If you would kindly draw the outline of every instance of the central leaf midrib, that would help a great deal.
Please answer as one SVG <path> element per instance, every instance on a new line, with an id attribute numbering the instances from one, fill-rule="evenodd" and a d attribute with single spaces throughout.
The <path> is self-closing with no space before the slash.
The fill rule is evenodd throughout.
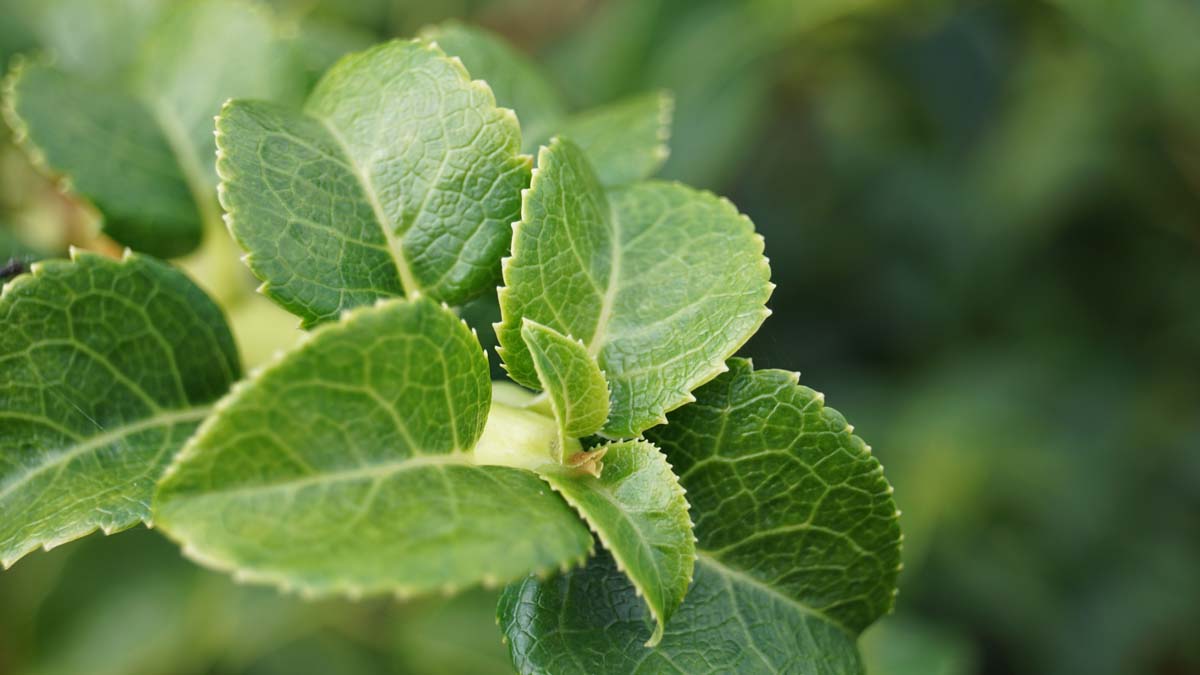
<path id="1" fill-rule="evenodd" d="M 325 118 L 309 114 L 322 125 L 338 146 L 345 158 L 346 166 L 351 170 L 361 186 L 385 239 L 405 295 L 411 298 L 419 294 L 421 288 L 411 270 L 403 251 L 402 243 L 392 230 L 382 204 L 372 182 L 370 174 L 357 160 L 337 128 Z"/>
<path id="2" fill-rule="evenodd" d="M 1 500 L 36 476 L 54 467 L 59 466 L 87 453 L 98 450 L 137 433 L 161 427 L 173 426 L 180 423 L 201 421 L 211 412 L 211 406 L 199 406 L 191 408 L 163 411 L 149 417 L 106 430 L 54 455 L 46 461 L 14 478 L 0 490 Z"/>
<path id="3" fill-rule="evenodd" d="M 847 634 L 853 639 L 857 639 L 857 633 L 838 620 L 834 619 L 825 612 L 787 595 L 745 572 L 726 565 L 708 551 L 696 549 L 697 563 L 706 565 L 717 573 L 749 586 L 771 597 L 830 624 Z"/>
<path id="4" fill-rule="evenodd" d="M 613 498 L 607 486 L 601 484 L 591 492 L 604 500 L 637 535 L 636 544 L 650 560 L 656 558 L 655 553 L 645 537 L 645 532 L 626 512 L 624 506 Z M 608 528 L 602 523 L 592 520 L 580 501 L 560 490 L 559 491 L 564 498 L 593 528 L 604 539 L 615 540 L 615 533 L 607 532 Z M 605 542 L 609 551 L 627 571 L 632 569 L 622 554 Z M 660 571 L 654 563 L 649 566 L 655 575 L 658 589 L 665 589 Z M 643 595 L 650 596 L 641 581 L 630 575 L 630 581 L 642 591 Z M 656 619 L 660 619 L 658 608 L 651 604 L 650 608 Z"/>
<path id="5" fill-rule="evenodd" d="M 616 299 L 621 271 L 622 257 L 621 227 L 614 208 L 605 197 L 606 212 L 612 244 L 609 274 L 597 319 L 596 326 L 588 346 L 588 354 L 593 358 L 597 357 L 607 340 L 607 331 Z"/>
<path id="6" fill-rule="evenodd" d="M 367 479 L 377 480 L 410 470 L 436 466 L 465 466 L 484 468 L 474 464 L 470 453 L 456 452 L 436 455 L 415 455 L 400 460 L 362 466 L 338 469 L 333 471 L 307 475 L 298 478 L 270 483 L 242 485 L 223 490 L 207 490 L 198 494 L 195 498 L 204 499 L 215 497 L 230 497 L 285 490 L 294 490 L 313 485 L 328 483 L 348 482 Z"/>

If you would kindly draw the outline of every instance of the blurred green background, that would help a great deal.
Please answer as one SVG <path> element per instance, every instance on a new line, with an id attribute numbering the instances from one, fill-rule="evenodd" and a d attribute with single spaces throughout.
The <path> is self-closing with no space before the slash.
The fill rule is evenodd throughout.
<path id="1" fill-rule="evenodd" d="M 851 419 L 885 464 L 903 514 L 905 564 L 897 612 L 866 633 L 863 646 L 873 674 L 1200 674 L 1200 0 L 1058 0 L 995 2 L 900 0 L 591 0 L 278 2 L 274 11 L 320 39 L 313 69 L 346 50 L 454 16 L 493 29 L 536 57 L 577 108 L 664 86 L 677 94 L 673 154 L 662 174 L 728 195 L 764 233 L 776 283 L 772 317 L 744 351 L 760 366 L 796 369 Z M 152 533 L 137 529 L 111 538 L 94 537 L 27 558 L 0 576 L 0 673 L 508 673 L 493 615 L 493 591 L 419 601 L 310 602 L 234 583 L 183 560 L 175 547 Z M 155 0 L 0 0 L 0 49 L 5 60 L 18 51 L 45 50 L 85 61 L 91 49 L 119 49 L 132 27 L 112 18 Z M 55 254 L 89 227 L 90 213 L 31 170 L 25 157 L 3 140 L 0 150 L 0 246 L 20 255 Z M 276 335 L 242 347 L 251 361 L 291 338 Z M 252 327 L 272 323 L 258 314 L 234 319 Z"/>

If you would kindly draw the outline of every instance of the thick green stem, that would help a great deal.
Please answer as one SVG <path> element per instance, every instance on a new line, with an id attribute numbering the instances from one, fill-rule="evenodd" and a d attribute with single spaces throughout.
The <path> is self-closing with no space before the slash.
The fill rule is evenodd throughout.
<path id="1" fill-rule="evenodd" d="M 536 470 L 549 464 L 559 465 L 559 457 L 569 457 L 582 450 L 578 439 L 561 439 L 557 423 L 554 418 L 525 407 L 494 399 L 484 431 L 474 450 L 475 463 L 486 465 L 497 465 Z"/>

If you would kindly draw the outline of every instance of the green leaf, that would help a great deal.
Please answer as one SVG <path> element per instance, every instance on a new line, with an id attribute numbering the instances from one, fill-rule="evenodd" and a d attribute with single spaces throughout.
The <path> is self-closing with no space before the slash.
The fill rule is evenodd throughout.
<path id="1" fill-rule="evenodd" d="M 579 147 L 561 138 L 540 152 L 538 172 L 524 197 L 523 216 L 514 233 L 512 256 L 504 264 L 505 287 L 500 292 L 503 320 L 497 327 L 501 355 L 512 378 L 533 389 L 540 385 L 530 353 L 519 334 L 523 319 L 535 320 L 563 334 L 581 338 L 606 375 L 611 391 L 612 409 L 603 433 L 627 438 L 664 421 L 664 413 L 692 400 L 690 391 L 726 369 L 724 362 L 755 332 L 768 313 L 764 305 L 772 289 L 762 241 L 750 222 L 726 200 L 676 184 L 648 182 L 605 193 Z"/>
<path id="2" fill-rule="evenodd" d="M 599 476 L 567 470 L 561 467 L 543 470 L 541 476 L 585 518 L 616 562 L 618 568 L 629 577 L 637 594 L 643 597 L 657 625 L 646 645 L 656 645 L 663 636 L 664 626 L 683 600 L 692 577 L 695 560 L 695 541 L 683 491 L 664 455 L 649 442 L 634 440 L 607 445 L 588 454 L 602 454 L 603 466 Z"/>
<path id="3" fill-rule="evenodd" d="M 178 5 L 151 31 L 138 60 L 117 82 L 97 78 L 88 72 L 75 73 L 49 64 L 15 64 L 6 82 L 4 110 L 18 141 L 47 173 L 62 177 L 67 187 L 93 202 L 104 218 L 104 232 L 123 244 L 166 258 L 186 253 L 198 245 L 206 222 L 219 223 L 214 188 L 212 118 L 224 100 L 232 96 L 285 97 L 296 94 L 302 83 L 301 74 L 288 58 L 268 15 L 247 5 L 211 0 Z"/>
<path id="4" fill-rule="evenodd" d="M 396 41 L 345 57 L 321 79 L 302 112 L 263 102 L 235 101 L 224 106 L 217 124 L 222 198 L 232 233 L 249 252 L 248 265 L 264 283 L 264 292 L 311 325 L 335 318 L 343 310 L 393 295 L 422 293 L 450 304 L 461 304 L 494 284 L 520 208 L 520 192 L 529 182 L 529 158 L 519 154 L 520 132 L 512 113 L 497 107 L 486 84 L 471 79 L 461 65 L 426 43 Z"/>
<path id="5" fill-rule="evenodd" d="M 148 108 L 138 98 L 126 92 L 80 78 L 48 65 L 17 60 L 5 85 L 6 112 L 16 132 L 16 140 L 32 152 L 35 162 L 53 173 L 64 174 L 69 189 L 91 200 L 104 217 L 104 232 L 117 241 L 167 258 L 185 253 L 199 245 L 202 229 L 194 196 L 170 144 Z"/>
<path id="6" fill-rule="evenodd" d="M 655 173 L 667 159 L 673 104 L 671 94 L 660 92 L 636 96 L 569 116 L 560 96 L 540 67 L 497 35 L 482 29 L 450 22 L 423 30 L 422 36 L 435 41 L 449 55 L 459 57 L 473 76 L 487 81 L 494 91 L 498 104 L 515 110 L 521 123 L 524 151 L 532 152 L 555 135 L 560 134 L 572 139 L 583 148 L 604 185 L 621 185 L 647 178 Z"/>
<path id="7" fill-rule="evenodd" d="M 604 425 L 609 413 L 609 392 L 605 378 L 598 365 L 582 343 L 535 322 L 527 320 L 522 324 L 521 337 L 530 353 L 542 390 L 546 392 L 552 409 L 564 438 L 580 438 L 597 433 Z"/>
<path id="8" fill-rule="evenodd" d="M 121 262 L 90 254 L 77 254 L 74 262 L 52 261 L 34 264 L 33 273 L 20 276 L 6 285 L 0 300 L 0 424 L 0 562 L 5 568 L 37 546 L 49 548 L 100 529 L 109 534 L 149 519 L 153 487 L 164 467 L 240 372 L 232 338 L 219 309 L 183 274 L 153 259 L 128 254 Z"/>
<path id="9" fill-rule="evenodd" d="M 675 466 L 693 504 L 701 554 L 715 563 L 751 577 L 857 634 L 892 608 L 899 566 L 900 532 L 891 488 L 883 474 L 883 468 L 838 411 L 825 407 L 823 395 L 797 383 L 797 374 L 779 370 L 755 371 L 748 360 L 732 359 L 729 372 L 697 392 L 697 401 L 671 415 L 668 425 L 651 431 L 647 437 L 661 446 Z"/>
<path id="10" fill-rule="evenodd" d="M 594 167 L 601 183 L 608 186 L 624 185 L 653 176 L 662 166 L 670 155 L 668 143 L 673 113 L 673 97 L 664 91 L 636 96 L 579 113 L 557 125 L 555 132 L 569 138 L 581 147 Z"/>
<path id="11" fill-rule="evenodd" d="M 541 141 L 548 139 L 556 130 L 566 113 L 564 104 L 558 93 L 538 66 L 499 36 L 486 30 L 452 21 L 428 28 L 421 32 L 422 37 L 434 42 L 450 56 L 458 57 L 473 77 L 486 81 L 494 92 L 497 104 L 515 110 L 520 121 L 525 152 L 533 152 Z"/>
<path id="12" fill-rule="evenodd" d="M 314 332 L 309 340 L 233 392 L 187 446 L 165 476 L 155 500 L 155 523 L 198 561 L 248 580 L 263 581 L 309 593 L 412 593 L 508 580 L 532 570 L 545 570 L 578 562 L 591 548 L 591 538 L 574 513 L 531 472 L 496 466 L 476 466 L 471 451 L 486 424 L 491 392 L 486 357 L 469 329 L 450 311 L 425 298 L 394 301 L 359 310 Z"/>
<path id="13" fill-rule="evenodd" d="M 521 674 L 592 675 L 639 673 L 698 675 L 707 673 L 837 675 L 863 674 L 864 670 L 853 640 L 839 629 L 770 592 L 737 584 L 731 576 L 699 559 L 695 567 L 695 581 L 657 647 L 647 649 L 642 643 L 646 629 L 646 609 L 629 579 L 618 570 L 609 554 L 601 552 L 580 570 L 541 581 L 533 576 L 505 588 L 498 605 L 498 618 L 516 670 Z"/>
<path id="14" fill-rule="evenodd" d="M 548 581 L 531 578 L 506 589 L 499 615 L 520 672 L 630 672 L 639 664 L 651 672 L 861 672 L 855 641 L 861 631 L 891 607 L 899 565 L 899 530 L 891 491 L 878 462 L 837 411 L 823 407 L 823 396 L 797 384 L 795 374 L 771 370 L 754 372 L 748 361 L 734 359 L 729 372 L 697 391 L 697 401 L 669 415 L 669 423 L 647 435 L 667 453 L 689 495 L 698 543 L 695 582 L 656 650 L 647 652 L 636 644 L 644 617 L 633 590 L 610 562 L 600 558 L 582 570 Z"/>

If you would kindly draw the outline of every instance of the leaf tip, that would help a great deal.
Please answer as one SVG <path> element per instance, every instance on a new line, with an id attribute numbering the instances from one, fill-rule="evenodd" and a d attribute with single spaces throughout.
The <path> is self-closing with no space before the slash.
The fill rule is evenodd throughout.
<path id="1" fill-rule="evenodd" d="M 658 620 L 654 631 L 651 637 L 643 644 L 647 648 L 654 648 L 658 646 L 662 639 L 665 631 L 662 620 Z"/>

